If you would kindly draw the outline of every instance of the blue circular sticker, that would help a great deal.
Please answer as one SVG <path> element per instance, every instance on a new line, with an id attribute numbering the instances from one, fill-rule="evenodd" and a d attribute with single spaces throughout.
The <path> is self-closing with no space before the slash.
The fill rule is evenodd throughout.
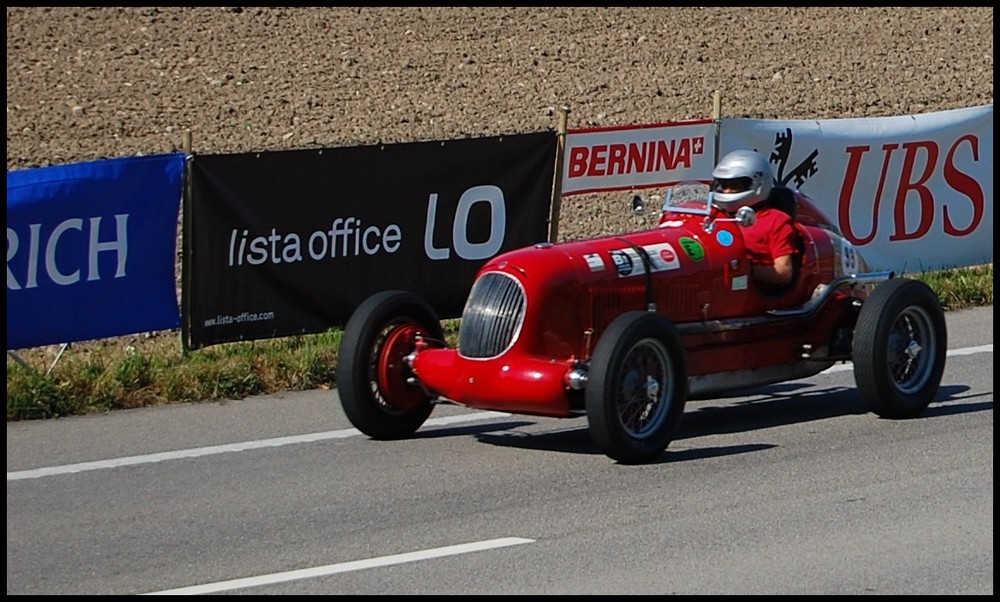
<path id="1" fill-rule="evenodd" d="M 720 230 L 716 235 L 717 242 L 723 246 L 727 247 L 733 244 L 734 240 L 732 233 L 726 230 Z"/>

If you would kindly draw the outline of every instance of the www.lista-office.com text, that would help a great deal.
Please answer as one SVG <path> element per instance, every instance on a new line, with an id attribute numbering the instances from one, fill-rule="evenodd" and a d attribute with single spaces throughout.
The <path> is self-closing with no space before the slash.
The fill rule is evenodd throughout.
<path id="1" fill-rule="evenodd" d="M 205 320 L 204 326 L 207 327 L 222 325 L 237 324 L 247 322 L 254 322 L 272 320 L 275 318 L 275 313 L 271 311 L 256 313 L 244 311 L 236 315 L 219 315 L 213 318 L 209 318 Z"/>

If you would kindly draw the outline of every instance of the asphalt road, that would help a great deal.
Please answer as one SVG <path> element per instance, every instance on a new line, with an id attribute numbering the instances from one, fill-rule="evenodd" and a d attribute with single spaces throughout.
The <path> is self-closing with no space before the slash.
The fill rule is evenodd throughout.
<path id="1" fill-rule="evenodd" d="M 918 419 L 891 422 L 868 413 L 857 398 L 849 363 L 808 379 L 757 389 L 743 396 L 690 402 L 679 434 L 659 462 L 640 466 L 617 465 L 591 444 L 584 419 L 543 419 L 440 406 L 412 440 L 373 442 L 350 427 L 332 391 L 292 393 L 221 403 L 178 405 L 48 421 L 7 424 L 7 594 L 130 594 L 153 593 L 323 594 L 993 594 L 993 307 L 947 313 L 950 351 L 938 400 Z"/>

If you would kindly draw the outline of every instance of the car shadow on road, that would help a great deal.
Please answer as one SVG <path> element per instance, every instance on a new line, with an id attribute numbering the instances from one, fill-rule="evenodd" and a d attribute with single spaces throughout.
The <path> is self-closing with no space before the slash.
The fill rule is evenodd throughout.
<path id="1" fill-rule="evenodd" d="M 707 399 L 689 401 L 675 441 L 712 435 L 748 432 L 780 426 L 869 413 L 853 387 L 819 387 L 806 383 L 780 383 Z M 562 422 L 562 419 L 533 419 L 436 430 L 433 436 L 448 436 L 471 434 L 485 444 L 533 450 L 581 454 L 602 454 L 591 438 L 584 418 L 570 420 L 571 427 L 534 433 L 517 430 L 525 426 L 538 426 L 540 420 Z M 962 396 L 969 388 L 963 385 L 942 385 L 935 400 L 918 419 L 923 419 L 992 409 L 992 402 L 961 403 Z M 720 447 L 708 447 L 696 449 L 668 449 L 655 463 L 683 461 L 753 452 L 775 447 L 770 444 L 754 443 Z"/>
<path id="2" fill-rule="evenodd" d="M 688 403 L 682 423 L 675 440 L 706 435 L 744 432 L 791 424 L 823 420 L 851 415 L 861 415 L 871 413 L 859 397 L 856 388 L 839 386 L 819 387 L 806 383 L 782 383 L 743 391 L 709 400 L 695 400 Z M 917 418 L 927 418 L 992 409 L 992 403 L 956 403 L 970 387 L 963 385 L 941 385 L 933 403 Z"/>
<path id="3" fill-rule="evenodd" d="M 535 421 L 529 417 L 528 419 L 497 422 L 481 423 L 472 425 L 429 428 L 417 431 L 411 438 L 416 439 L 429 439 L 470 435 L 478 437 L 495 432 L 504 432 L 513 431 L 520 428 L 535 425 Z"/>

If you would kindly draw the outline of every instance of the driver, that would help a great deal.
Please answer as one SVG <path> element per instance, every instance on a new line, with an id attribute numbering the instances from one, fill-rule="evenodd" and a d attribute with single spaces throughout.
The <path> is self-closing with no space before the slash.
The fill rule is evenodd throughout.
<path id="1" fill-rule="evenodd" d="M 750 266 L 750 275 L 756 281 L 771 285 L 786 286 L 792 282 L 794 275 L 795 256 L 799 254 L 798 237 L 791 215 L 771 205 L 768 201 L 774 185 L 774 178 L 767 158 L 758 152 L 749 150 L 736 150 L 725 155 L 712 172 L 713 179 L 711 186 L 715 205 L 730 215 L 734 215 L 743 206 L 753 207 L 756 212 L 756 220 L 754 225 L 742 229 Z"/>

